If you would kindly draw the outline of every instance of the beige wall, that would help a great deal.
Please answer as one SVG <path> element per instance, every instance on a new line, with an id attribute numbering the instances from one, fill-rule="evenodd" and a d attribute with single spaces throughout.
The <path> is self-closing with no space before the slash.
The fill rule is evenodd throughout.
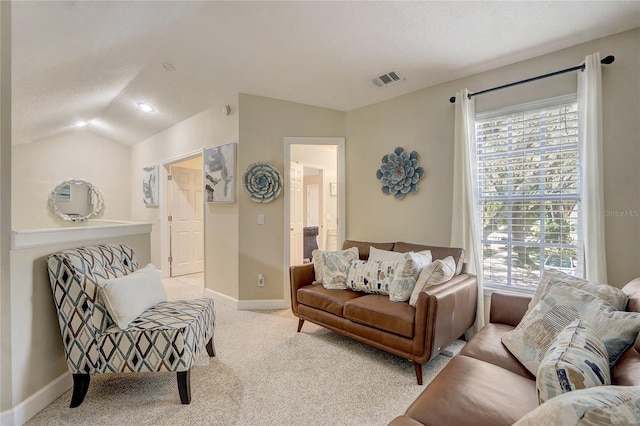
<path id="1" fill-rule="evenodd" d="M 10 280 L 10 262 L 9 255 L 11 224 L 11 2 L 0 2 L 0 423 L 2 423 L 2 413 L 12 408 L 11 387 L 12 376 L 11 367 L 12 355 L 11 351 Z"/>
<path id="2" fill-rule="evenodd" d="M 12 358 L 11 362 L 12 380 L 11 388 L 13 407 L 21 403 L 68 371 L 55 307 L 46 265 L 46 256 L 57 251 L 78 246 L 102 243 L 109 244 L 126 244 L 133 248 L 140 266 L 150 262 L 150 241 L 148 233 L 121 237 L 86 241 L 26 248 L 11 250 L 10 256 L 11 266 L 11 320 Z"/>
<path id="3" fill-rule="evenodd" d="M 103 196 L 105 208 L 99 218 L 117 220 L 129 220 L 131 211 L 130 196 L 131 188 L 131 147 L 102 137 L 83 128 L 72 130 L 62 135 L 30 143 L 15 145 L 12 150 L 12 193 L 13 229 L 36 229 L 57 227 L 64 222 L 50 213 L 47 203 L 50 192 L 61 182 L 68 179 L 83 179 L 95 185 Z"/>
<path id="4" fill-rule="evenodd" d="M 220 105 L 232 104 L 232 113 L 228 116 L 221 114 L 219 107 L 212 107 L 132 147 L 131 164 L 131 204 L 132 220 L 153 223 L 151 262 L 160 269 L 162 264 L 161 253 L 161 242 L 160 215 L 163 207 L 154 208 L 145 206 L 142 200 L 141 185 L 143 167 L 154 164 L 162 164 L 198 150 L 238 141 L 238 128 L 237 99 L 219 101 Z M 207 288 L 221 294 L 237 299 L 238 295 L 238 204 L 219 204 L 209 203 L 204 205 L 205 237 L 205 284 Z M 166 202 L 161 191 L 159 201 L 161 205 Z M 166 182 L 160 182 L 161 187 L 166 186 Z M 167 271 L 162 272 L 167 276 Z"/>
<path id="5" fill-rule="evenodd" d="M 371 241 L 392 241 L 401 240 L 447 246 L 450 242 L 453 165 L 454 105 L 448 101 L 459 90 L 466 87 L 473 92 L 583 63 L 585 55 L 598 51 L 604 56 L 611 54 L 616 56 L 615 64 L 603 67 L 604 153 L 605 203 L 603 212 L 638 212 L 640 208 L 640 146 L 638 142 L 640 133 L 640 28 L 502 68 L 425 89 L 384 102 L 347 112 L 346 178 L 347 190 L 347 238 Z M 640 275 L 640 263 L 636 260 L 640 245 L 640 216 L 606 216 L 606 243 L 609 284 L 619 286 Z M 420 181 L 418 192 L 400 201 L 382 193 L 375 175 L 383 155 L 392 152 L 397 145 L 409 151 L 416 150 L 420 155 L 420 165 L 425 168 L 426 176 Z M 476 110 L 481 111 L 576 92 L 576 72 L 476 97 Z"/>
<path id="6" fill-rule="evenodd" d="M 344 112 L 245 94 L 240 94 L 240 139 L 238 161 L 239 176 L 253 162 L 267 162 L 284 174 L 284 137 L 344 137 Z M 282 193 L 274 202 L 264 204 L 252 202 L 243 188 L 239 192 L 240 237 L 239 242 L 239 300 L 284 300 L 284 197 Z M 265 287 L 257 287 L 257 274 L 263 274 L 265 278 Z M 257 225 L 257 217 L 260 213 L 265 215 L 265 225 Z"/>

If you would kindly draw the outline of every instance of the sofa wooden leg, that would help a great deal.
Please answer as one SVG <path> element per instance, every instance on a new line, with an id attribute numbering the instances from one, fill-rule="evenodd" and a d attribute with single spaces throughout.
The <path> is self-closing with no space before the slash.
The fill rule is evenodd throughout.
<path id="1" fill-rule="evenodd" d="M 423 379 L 422 364 L 415 362 L 413 362 L 415 372 L 417 380 L 418 385 L 422 385 L 423 383 Z"/>
<path id="2" fill-rule="evenodd" d="M 213 336 L 208 342 L 206 345 L 206 349 L 209 356 L 211 357 L 215 357 L 215 350 L 213 340 Z"/>
<path id="3" fill-rule="evenodd" d="M 70 408 L 75 408 L 81 405 L 87 393 L 89 387 L 90 381 L 90 374 L 73 374 L 73 384 L 74 382 L 72 397 L 70 405 Z"/>
<path id="4" fill-rule="evenodd" d="M 183 371 L 177 372 L 177 377 L 178 387 L 180 398 L 182 404 L 190 404 L 191 400 L 190 381 L 190 370 L 186 370 L 188 371 Z"/>
<path id="5" fill-rule="evenodd" d="M 297 332 L 300 332 L 303 325 L 304 321 L 303 319 L 299 319 L 298 324 Z"/>

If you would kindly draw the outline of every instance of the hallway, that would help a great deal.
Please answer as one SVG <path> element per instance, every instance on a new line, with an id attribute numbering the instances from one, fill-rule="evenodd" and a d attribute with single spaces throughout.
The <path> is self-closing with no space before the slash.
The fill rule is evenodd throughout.
<path id="1" fill-rule="evenodd" d="M 170 300 L 192 299 L 197 298 L 204 297 L 204 273 L 198 273 L 194 274 L 168 278 L 163 278 L 162 280 L 169 301 Z"/>

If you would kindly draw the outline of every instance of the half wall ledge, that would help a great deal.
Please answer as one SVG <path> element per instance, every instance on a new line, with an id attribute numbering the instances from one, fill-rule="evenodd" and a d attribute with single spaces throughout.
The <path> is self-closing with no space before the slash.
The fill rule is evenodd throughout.
<path id="1" fill-rule="evenodd" d="M 81 241 L 98 240 L 106 238 L 110 238 L 150 233 L 153 225 L 150 223 L 110 220 L 101 220 L 90 220 L 81 226 L 73 226 L 56 228 L 25 230 L 13 230 L 11 233 L 11 250 Z"/>

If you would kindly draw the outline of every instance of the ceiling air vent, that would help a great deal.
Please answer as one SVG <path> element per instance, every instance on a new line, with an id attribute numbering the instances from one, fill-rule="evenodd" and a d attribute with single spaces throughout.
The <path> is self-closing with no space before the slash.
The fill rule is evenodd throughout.
<path id="1" fill-rule="evenodd" d="M 373 82 L 376 86 L 381 87 L 390 85 L 405 80 L 396 74 L 398 73 L 392 71 L 392 72 L 387 73 L 380 76 L 374 79 L 373 78 Z"/>

